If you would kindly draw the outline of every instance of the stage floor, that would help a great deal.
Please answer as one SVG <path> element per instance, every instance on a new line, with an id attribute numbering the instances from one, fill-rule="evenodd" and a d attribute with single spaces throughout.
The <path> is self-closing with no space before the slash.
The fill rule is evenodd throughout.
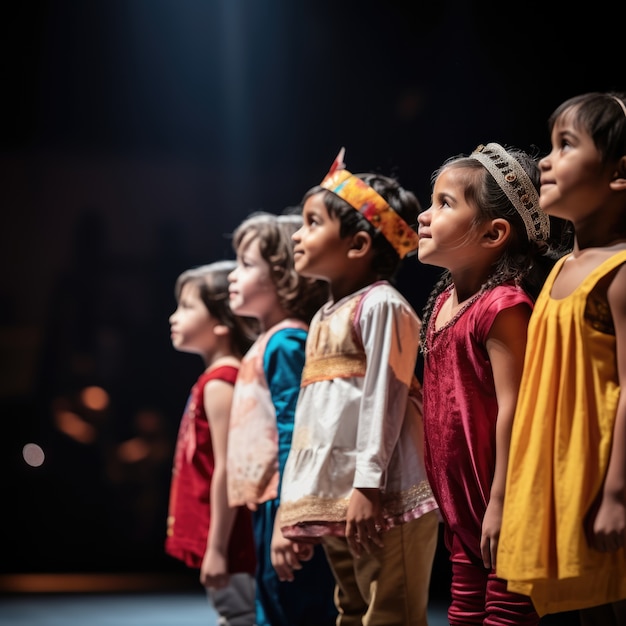
<path id="1" fill-rule="evenodd" d="M 178 592 L 174 593 L 90 594 L 31 594 L 0 597 L 0 625 L 5 626 L 218 626 L 215 614 L 209 606 L 206 598 L 202 592 Z M 447 626 L 445 606 L 433 606 L 429 614 L 429 626 Z"/>
<path id="2" fill-rule="evenodd" d="M 195 588 L 195 580 L 146 575 L 138 576 L 116 575 L 41 575 L 0 577 L 0 626 L 217 626 L 216 617 L 201 587 Z M 448 626 L 447 613 L 447 600 L 433 600 L 429 608 L 429 626 Z M 576 614 L 557 616 L 548 616 L 541 620 L 541 626 L 579 626 Z"/>

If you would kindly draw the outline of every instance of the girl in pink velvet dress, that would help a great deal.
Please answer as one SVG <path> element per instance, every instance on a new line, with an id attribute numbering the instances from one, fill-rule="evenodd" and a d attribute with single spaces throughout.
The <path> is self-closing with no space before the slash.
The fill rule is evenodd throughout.
<path id="1" fill-rule="evenodd" d="M 468 157 L 449 159 L 435 174 L 431 206 L 419 216 L 419 261 L 447 270 L 432 291 L 424 311 L 420 346 L 424 356 L 423 392 L 424 396 L 425 461 L 428 478 L 440 508 L 452 569 L 451 604 L 447 614 L 451 625 L 464 624 L 538 624 L 539 618 L 528 597 L 508 592 L 505 580 L 495 577 L 495 559 L 501 520 L 510 434 L 525 351 L 527 325 L 533 305 L 530 289 L 537 291 L 551 262 L 565 249 L 553 244 L 556 225 L 540 210 L 538 201 L 539 171 L 536 160 L 519 150 L 507 150 L 495 142 L 478 148 Z"/>

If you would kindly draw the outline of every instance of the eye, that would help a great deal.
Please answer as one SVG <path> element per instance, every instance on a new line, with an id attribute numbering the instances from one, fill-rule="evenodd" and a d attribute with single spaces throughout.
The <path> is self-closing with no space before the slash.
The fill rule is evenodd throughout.
<path id="1" fill-rule="evenodd" d="M 319 225 L 319 219 L 313 214 L 308 213 L 304 215 L 304 222 L 307 227 L 311 228 L 316 226 Z"/>
<path id="2" fill-rule="evenodd" d="M 556 146 L 561 151 L 566 151 L 575 147 L 576 141 L 576 137 L 567 131 L 563 133 L 558 135 Z"/>
<path id="3" fill-rule="evenodd" d="M 449 197 L 448 193 L 441 189 L 435 189 L 431 196 L 431 204 L 430 209 L 437 211 L 447 208 L 450 208 Z"/>

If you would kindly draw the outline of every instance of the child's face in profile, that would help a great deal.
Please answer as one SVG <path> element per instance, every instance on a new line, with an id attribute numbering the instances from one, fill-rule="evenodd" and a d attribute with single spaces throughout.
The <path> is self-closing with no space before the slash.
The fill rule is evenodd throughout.
<path id="1" fill-rule="evenodd" d="M 343 239 L 339 236 L 341 223 L 339 218 L 330 215 L 323 200 L 325 192 L 320 192 L 308 198 L 303 207 L 303 225 L 292 237 L 294 244 L 294 267 L 299 274 L 312 278 L 326 280 L 332 283 L 334 278 L 345 273 L 347 255 L 351 239 L 347 237 Z"/>
<path id="2" fill-rule="evenodd" d="M 476 255 L 480 253 L 482 230 L 476 226 L 478 209 L 467 201 L 465 195 L 467 175 L 463 168 L 447 168 L 441 172 L 434 183 L 431 206 L 418 215 L 418 230 L 419 238 L 418 257 L 420 262 L 445 268 L 452 271 L 469 264 L 475 263 Z"/>
<path id="3" fill-rule="evenodd" d="M 215 343 L 214 326 L 220 322 L 211 316 L 200 296 L 198 285 L 192 282 L 186 282 L 181 290 L 176 311 L 170 317 L 170 332 L 172 344 L 175 349 L 182 352 L 204 354 L 209 351 Z"/>
<path id="4" fill-rule="evenodd" d="M 556 121 L 551 134 L 552 149 L 550 153 L 540 160 L 541 177 L 540 206 L 547 214 L 576 222 L 580 219 L 587 219 L 593 207 L 602 205 L 614 177 L 615 165 L 610 163 L 604 164 L 600 153 L 589 133 L 575 124 L 573 113 L 564 115 Z"/>
<path id="5" fill-rule="evenodd" d="M 238 315 L 256 318 L 261 321 L 263 326 L 268 327 L 267 321 L 279 306 L 279 302 L 276 287 L 273 283 L 268 262 L 261 255 L 258 239 L 254 238 L 245 238 L 237 251 L 237 266 L 228 276 L 229 284 L 229 301 L 232 311 Z"/>

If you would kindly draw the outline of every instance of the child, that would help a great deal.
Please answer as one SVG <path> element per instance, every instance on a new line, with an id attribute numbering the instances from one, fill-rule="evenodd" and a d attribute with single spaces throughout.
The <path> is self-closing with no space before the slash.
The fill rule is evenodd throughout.
<path id="1" fill-rule="evenodd" d="M 227 502 L 225 469 L 228 429 L 233 389 L 241 358 L 254 340 L 255 323 L 233 316 L 228 301 L 228 274 L 236 265 L 234 261 L 220 261 L 185 271 L 176 280 L 175 291 L 178 307 L 170 317 L 171 339 L 176 350 L 198 354 L 203 358 L 205 369 L 192 388 L 179 428 L 173 468 L 165 549 L 168 554 L 184 562 L 188 567 L 200 569 L 200 583 L 206 587 L 221 624 L 229 626 L 251 626 L 255 624 L 254 591 L 255 554 L 250 512 L 244 507 L 230 508 Z"/>
<path id="2" fill-rule="evenodd" d="M 538 260 L 542 254 L 560 254 L 549 219 L 538 207 L 539 170 L 536 161 L 523 152 L 491 143 L 480 147 L 469 156 L 450 159 L 435 173 L 431 207 L 419 215 L 419 261 L 447 269 L 431 293 L 425 307 L 420 347 L 424 356 L 424 420 L 426 469 L 444 520 L 444 538 L 450 557 L 452 575 L 451 602 L 448 611 L 449 624 L 536 624 L 539 618 L 528 598 L 507 592 L 506 582 L 495 576 L 494 569 L 500 523 L 510 431 L 523 361 L 527 325 L 533 302 L 523 286 L 540 285 L 544 269 Z"/>
<path id="3" fill-rule="evenodd" d="M 530 322 L 528 346 L 513 429 L 497 570 L 509 583 L 509 588 L 529 594 L 540 615 L 595 606 L 582 612 L 582 624 L 626 624 L 626 555 L 624 547 L 626 528 L 626 395 L 620 391 L 626 386 L 626 94 L 588 93 L 563 102 L 550 117 L 552 151 L 540 161 L 541 175 L 540 205 L 548 214 L 571 220 L 575 233 L 573 253 L 558 261 L 539 296 Z"/>
<path id="4" fill-rule="evenodd" d="M 430 576 L 437 542 L 438 520 L 435 501 L 426 479 L 422 456 L 421 398 L 415 372 L 420 322 L 412 307 L 390 283 L 403 257 L 417 247 L 417 235 L 408 223 L 415 220 L 419 207 L 416 197 L 392 179 L 374 174 L 353 175 L 344 167 L 342 150 L 322 184 L 307 191 L 303 201 L 304 226 L 294 235 L 296 269 L 301 275 L 328 281 L 332 299 L 314 316 L 309 333 L 293 440 L 284 475 L 279 523 L 283 535 L 297 542 L 322 542 L 336 579 L 336 600 L 340 626 L 389 626 L 426 625 Z"/>
<path id="5" fill-rule="evenodd" d="M 229 501 L 234 505 L 246 504 L 252 510 L 257 556 L 257 626 L 335 626 L 336 612 L 333 601 L 334 581 L 323 551 L 303 552 L 295 558 L 294 567 L 300 568 L 300 560 L 312 557 L 306 569 L 298 572 L 293 583 L 280 581 L 271 563 L 270 546 L 275 517 L 279 503 L 280 481 L 292 438 L 294 414 L 304 359 L 304 346 L 311 316 L 327 298 L 327 285 L 302 278 L 294 271 L 292 235 L 303 223 L 299 215 L 276 215 L 260 212 L 247 217 L 235 230 L 233 244 L 237 254 L 237 267 L 230 275 L 230 305 L 235 313 L 256 318 L 263 332 L 244 358 L 235 389 L 228 449 Z"/>

